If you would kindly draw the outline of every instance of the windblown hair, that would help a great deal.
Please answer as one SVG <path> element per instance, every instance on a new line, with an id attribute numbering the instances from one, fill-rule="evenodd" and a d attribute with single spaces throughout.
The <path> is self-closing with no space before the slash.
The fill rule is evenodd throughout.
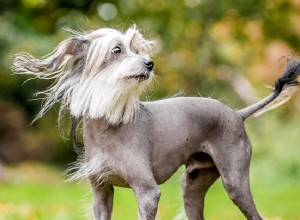
<path id="1" fill-rule="evenodd" d="M 77 161 L 71 164 L 71 166 L 67 169 L 65 173 L 70 177 L 66 180 L 70 182 L 75 181 L 81 182 L 87 179 L 88 178 L 93 178 L 94 183 L 98 185 L 102 185 L 108 178 L 110 176 L 113 174 L 113 171 L 109 169 L 106 165 L 106 158 L 103 154 L 99 154 L 93 155 L 93 157 L 89 159 L 85 158 L 84 154 L 82 154 Z"/>
<path id="2" fill-rule="evenodd" d="M 104 28 L 84 33 L 77 33 L 73 36 L 61 42 L 50 54 L 38 59 L 29 54 L 25 53 L 17 54 L 14 60 L 12 68 L 13 72 L 17 74 L 28 74 L 41 79 L 54 80 L 54 83 L 46 90 L 35 94 L 38 95 L 44 95 L 44 101 L 41 109 L 34 121 L 40 118 L 57 102 L 61 103 L 60 112 L 61 113 L 65 110 L 70 111 L 70 114 L 76 118 L 83 116 L 87 118 L 105 118 L 110 124 L 115 125 L 132 121 L 139 108 L 139 95 L 152 80 L 147 80 L 138 83 L 131 77 L 144 71 L 138 63 L 142 57 L 148 58 L 151 54 L 151 41 L 145 40 L 134 25 L 124 33 L 108 28 Z M 118 45 L 126 50 L 127 54 L 120 59 L 113 56 L 111 50 Z M 59 113 L 59 121 L 65 115 Z"/>

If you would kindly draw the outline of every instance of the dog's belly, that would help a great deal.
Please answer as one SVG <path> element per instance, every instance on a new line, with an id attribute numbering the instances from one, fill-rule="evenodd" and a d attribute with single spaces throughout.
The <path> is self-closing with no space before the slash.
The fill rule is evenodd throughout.
<path id="1" fill-rule="evenodd" d="M 111 175 L 105 180 L 106 185 L 107 184 L 112 185 L 119 187 L 130 188 L 130 187 L 126 181 L 125 179 L 118 175 L 113 175 L 115 174 Z"/>
<path id="2" fill-rule="evenodd" d="M 154 175 L 155 181 L 156 179 L 157 184 L 162 184 L 166 181 L 183 165 L 185 165 L 186 169 L 190 171 L 187 172 L 192 172 L 195 170 L 205 169 L 215 167 L 215 165 L 211 157 L 207 154 L 202 151 L 199 151 L 199 152 L 192 154 L 186 159 L 184 161 L 180 160 L 179 159 L 177 163 L 173 163 L 176 159 L 169 156 L 169 160 L 172 160 L 173 162 L 168 162 L 168 160 L 165 160 L 165 163 L 160 165 L 159 166 L 157 162 L 157 167 L 153 167 L 152 171 Z"/>
<path id="3" fill-rule="evenodd" d="M 152 165 L 152 171 L 155 179 L 158 184 L 162 184 L 166 181 L 183 165 L 189 166 L 190 162 L 190 158 L 192 158 L 195 154 L 203 152 L 203 148 L 199 147 L 194 149 L 196 149 L 198 150 L 192 150 L 187 147 L 183 147 L 181 151 L 176 151 L 176 149 L 174 153 L 169 154 L 165 156 L 161 155 L 161 157 L 156 157 Z M 202 168 L 206 168 L 213 167 L 214 163 L 211 161 L 205 160 L 207 161 L 198 161 L 194 160 L 194 165 L 196 164 L 198 169 Z"/>

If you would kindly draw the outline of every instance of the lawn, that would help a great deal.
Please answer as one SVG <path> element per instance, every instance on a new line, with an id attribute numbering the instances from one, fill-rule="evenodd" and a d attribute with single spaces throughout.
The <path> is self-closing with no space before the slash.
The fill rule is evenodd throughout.
<path id="1" fill-rule="evenodd" d="M 67 220 L 92 219 L 91 215 L 91 204 L 92 198 L 90 189 L 88 183 L 83 183 L 77 184 L 64 182 L 64 177 L 61 170 L 48 165 L 37 163 L 25 163 L 18 166 L 5 168 L 5 178 L 0 184 L 0 220 Z M 300 220 L 300 184 L 296 181 L 263 181 L 256 178 L 252 181 L 252 187 L 255 201 L 261 214 L 268 219 L 273 220 Z M 207 220 L 235 220 L 244 219 L 237 207 L 231 201 L 228 197 L 219 179 L 209 191 L 207 196 L 205 214 Z M 180 178 L 182 170 L 180 170 L 165 184 L 161 186 L 162 194 L 161 200 L 159 206 L 158 219 L 165 220 L 173 219 L 182 208 L 182 203 L 180 187 Z M 114 206 L 113 220 L 127 220 L 137 219 L 137 206 L 132 191 L 129 189 L 116 188 Z"/>

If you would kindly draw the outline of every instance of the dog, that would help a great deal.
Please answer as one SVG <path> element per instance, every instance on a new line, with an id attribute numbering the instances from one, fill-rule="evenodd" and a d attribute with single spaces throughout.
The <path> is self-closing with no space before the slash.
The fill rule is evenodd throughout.
<path id="1" fill-rule="evenodd" d="M 21 53 L 16 55 L 11 69 L 17 74 L 28 74 L 41 79 L 54 80 L 54 84 L 44 91 L 39 93 L 45 95 L 43 106 L 36 119 L 41 118 L 56 102 L 61 103 L 59 121 L 65 117 L 66 110 L 74 118 L 72 126 L 72 136 L 76 144 L 76 129 L 78 121 L 82 121 L 84 150 L 79 156 L 79 161 L 69 170 L 74 171 L 69 179 L 74 180 L 89 179 L 94 195 L 93 208 L 95 220 L 111 220 L 113 204 L 114 186 L 131 187 L 138 203 L 138 220 L 155 220 L 161 192 L 158 186 L 168 180 L 182 164 L 186 167 L 182 182 L 184 209 L 189 220 L 203 219 L 204 199 L 207 191 L 217 178 L 221 177 L 224 186 L 230 197 L 247 219 L 256 220 L 262 219 L 257 210 L 253 200 L 249 184 L 249 167 L 251 156 L 251 146 L 244 127 L 244 120 L 251 116 L 261 114 L 286 102 L 299 87 L 297 78 L 300 73 L 300 63 L 297 58 L 288 57 L 286 70 L 276 81 L 272 93 L 257 103 L 240 110 L 233 110 L 215 99 L 196 97 L 176 97 L 150 102 L 140 102 L 139 97 L 154 79 L 154 63 L 151 59 L 151 49 L 153 42 L 145 39 L 135 25 L 123 32 L 108 28 L 79 33 L 61 42 L 51 53 L 40 59 L 36 59 L 31 54 Z"/>

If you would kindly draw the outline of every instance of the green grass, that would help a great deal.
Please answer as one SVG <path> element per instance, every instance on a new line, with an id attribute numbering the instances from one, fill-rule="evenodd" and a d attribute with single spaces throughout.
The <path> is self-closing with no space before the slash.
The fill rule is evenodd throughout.
<path id="1" fill-rule="evenodd" d="M 88 183 L 77 184 L 65 183 L 62 175 L 62 171 L 42 164 L 31 163 L 21 165 L 17 167 L 5 169 L 5 180 L 0 183 L 0 220 L 67 220 L 92 219 L 87 213 L 91 213 L 91 206 L 92 196 Z M 265 217 L 272 220 L 300 220 L 300 186 L 299 182 L 293 181 L 283 182 L 261 181 L 255 178 L 252 183 L 252 189 L 257 206 L 261 214 Z M 219 179 L 209 191 L 207 195 L 205 214 L 207 220 L 234 220 L 245 219 L 237 207 L 230 201 Z M 180 184 L 181 171 L 179 171 L 165 184 L 161 186 L 162 194 L 158 213 L 159 219 L 164 220 L 172 219 L 182 207 Z M 137 219 L 137 207 L 133 193 L 130 189 L 116 188 L 114 205 L 113 220 L 127 220 Z"/>

